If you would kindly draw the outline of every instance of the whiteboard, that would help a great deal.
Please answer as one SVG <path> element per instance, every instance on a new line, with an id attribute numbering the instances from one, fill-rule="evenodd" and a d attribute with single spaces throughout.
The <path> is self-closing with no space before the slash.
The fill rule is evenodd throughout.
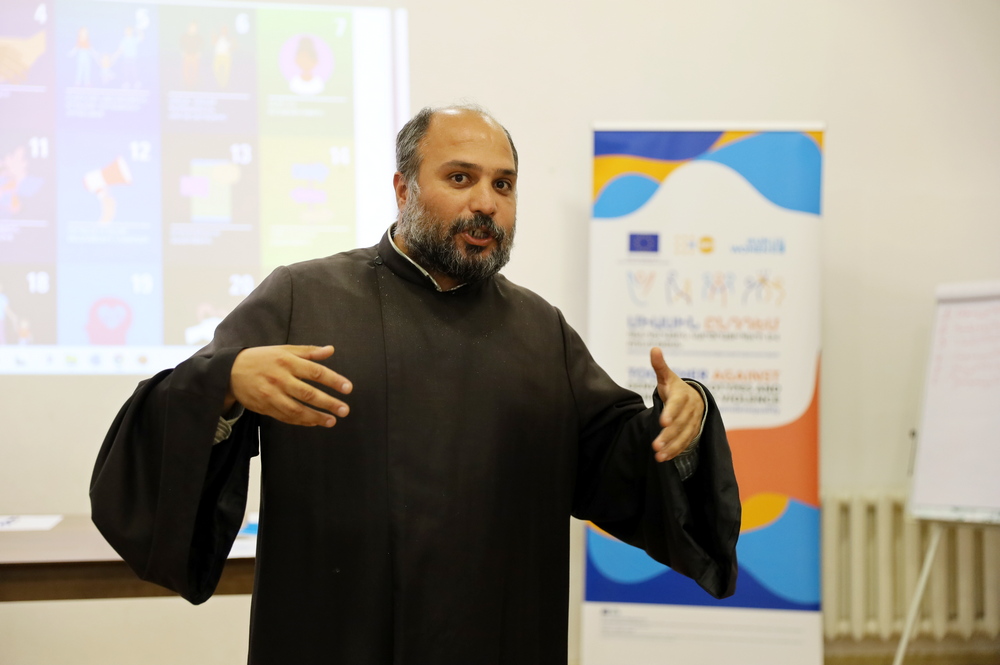
<path id="1" fill-rule="evenodd" d="M 922 415 L 915 457 L 909 508 L 914 517 L 933 520 L 1000 523 L 1000 281 L 942 285 L 937 288 L 937 303 L 925 385 Z"/>

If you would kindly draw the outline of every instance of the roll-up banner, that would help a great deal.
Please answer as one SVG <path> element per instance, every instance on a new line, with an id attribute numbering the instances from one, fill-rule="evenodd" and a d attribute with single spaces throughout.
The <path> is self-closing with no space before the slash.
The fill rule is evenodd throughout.
<path id="1" fill-rule="evenodd" d="M 590 235 L 590 350 L 614 379 L 650 400 L 657 381 L 649 363 L 649 348 L 659 345 L 674 372 L 707 385 L 719 406 L 732 449 L 743 510 L 738 548 L 739 572 L 736 594 L 717 601 L 688 579 L 588 523 L 582 656 L 584 665 L 668 663 L 822 664 L 820 592 L 818 469 L 818 402 L 820 347 L 820 238 L 823 138 L 822 125 L 766 126 L 729 123 L 717 126 L 599 127 L 594 134 L 593 202 Z"/>

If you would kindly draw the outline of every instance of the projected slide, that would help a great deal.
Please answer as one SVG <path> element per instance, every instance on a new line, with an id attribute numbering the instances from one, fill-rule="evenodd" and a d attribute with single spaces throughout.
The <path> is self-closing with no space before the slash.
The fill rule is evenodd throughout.
<path id="1" fill-rule="evenodd" d="M 211 340 L 216 324 L 275 267 L 374 243 L 396 215 L 391 189 L 395 133 L 409 115 L 405 11 L 384 8 L 252 2 L 93 0 L 4 0 L 0 5 L 0 373 L 149 373 L 177 363 Z"/>

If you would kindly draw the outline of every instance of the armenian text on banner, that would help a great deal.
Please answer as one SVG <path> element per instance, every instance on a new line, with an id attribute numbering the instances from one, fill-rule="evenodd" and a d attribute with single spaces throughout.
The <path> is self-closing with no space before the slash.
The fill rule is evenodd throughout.
<path id="1" fill-rule="evenodd" d="M 585 665 L 609 665 L 669 662 L 765 664 L 788 662 L 808 665 L 822 663 L 820 592 L 818 472 L 818 397 L 820 346 L 820 205 L 823 140 L 821 127 L 797 127 L 599 130 L 594 135 L 593 203 L 591 228 L 589 348 L 614 379 L 650 400 L 657 381 L 649 363 L 649 348 L 660 346 L 670 367 L 681 376 L 699 381 L 711 390 L 723 416 L 732 449 L 744 512 L 738 546 L 739 576 L 736 595 L 718 602 L 686 578 L 588 524 L 582 659 Z"/>

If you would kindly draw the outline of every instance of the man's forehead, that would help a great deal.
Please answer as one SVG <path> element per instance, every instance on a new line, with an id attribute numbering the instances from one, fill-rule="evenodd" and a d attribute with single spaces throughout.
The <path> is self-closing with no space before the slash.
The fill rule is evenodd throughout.
<path id="1" fill-rule="evenodd" d="M 459 108 L 444 108 L 436 111 L 431 115 L 429 126 L 452 127 L 465 124 L 486 126 L 502 132 L 502 128 L 493 118 L 486 114 L 475 109 Z"/>
<path id="2" fill-rule="evenodd" d="M 501 159 L 507 162 L 503 167 L 513 170 L 513 156 L 508 138 L 502 127 L 491 118 L 475 111 L 464 109 L 445 109 L 436 112 L 431 118 L 421 147 L 425 157 L 433 157 L 435 162 L 462 161 L 477 163 L 484 157 L 489 156 L 494 160 Z M 473 160 L 473 152 L 480 157 Z"/>

